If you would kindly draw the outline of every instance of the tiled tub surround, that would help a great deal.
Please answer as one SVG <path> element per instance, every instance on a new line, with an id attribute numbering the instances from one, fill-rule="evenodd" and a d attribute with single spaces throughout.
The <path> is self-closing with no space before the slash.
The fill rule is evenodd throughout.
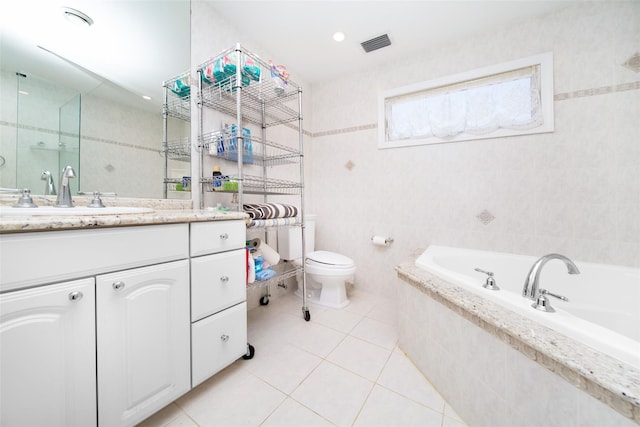
<path id="1" fill-rule="evenodd" d="M 630 426 L 640 423 L 640 371 L 547 328 L 416 267 L 413 258 L 397 266 L 397 280 L 400 346 L 465 420 L 471 425 L 512 426 L 540 425 L 551 426 Z"/>

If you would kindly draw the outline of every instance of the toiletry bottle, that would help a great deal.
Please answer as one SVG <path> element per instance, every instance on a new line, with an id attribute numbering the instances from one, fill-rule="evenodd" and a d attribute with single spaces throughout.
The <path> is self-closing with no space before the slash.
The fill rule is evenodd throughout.
<path id="1" fill-rule="evenodd" d="M 212 177 L 213 189 L 215 191 L 219 191 L 223 189 L 223 179 L 221 171 L 219 166 L 214 166 L 213 169 Z"/>

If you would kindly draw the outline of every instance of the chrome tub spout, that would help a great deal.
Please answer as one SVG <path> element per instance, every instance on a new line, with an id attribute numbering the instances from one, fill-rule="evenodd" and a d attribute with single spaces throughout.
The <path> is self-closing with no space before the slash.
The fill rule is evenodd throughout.
<path id="1" fill-rule="evenodd" d="M 555 259 L 563 261 L 567 267 L 568 273 L 571 274 L 579 274 L 580 272 L 576 265 L 567 257 L 563 255 L 554 253 L 543 256 L 533 264 L 525 281 L 522 293 L 523 296 L 532 300 L 537 301 L 539 294 L 539 279 L 543 266 L 549 261 Z"/>

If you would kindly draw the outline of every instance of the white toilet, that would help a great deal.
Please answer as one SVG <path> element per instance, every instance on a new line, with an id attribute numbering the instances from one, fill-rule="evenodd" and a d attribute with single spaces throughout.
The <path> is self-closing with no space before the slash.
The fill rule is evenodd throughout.
<path id="1" fill-rule="evenodd" d="M 345 282 L 354 276 L 356 269 L 354 261 L 344 255 L 327 251 L 314 251 L 315 237 L 315 222 L 308 218 L 305 222 L 305 234 L 306 260 L 305 264 L 307 299 L 313 303 L 334 308 L 342 308 L 348 305 L 349 301 L 346 294 Z M 301 227 L 292 227 L 278 230 L 278 251 L 282 259 L 299 263 L 302 261 Z M 298 287 L 296 294 L 302 298 L 302 277 L 297 277 Z"/>

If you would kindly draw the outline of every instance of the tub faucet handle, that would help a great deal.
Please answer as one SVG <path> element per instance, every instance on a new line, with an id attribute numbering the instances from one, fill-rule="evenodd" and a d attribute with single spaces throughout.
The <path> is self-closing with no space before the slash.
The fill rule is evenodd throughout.
<path id="1" fill-rule="evenodd" d="M 495 279 L 493 278 L 494 274 L 493 272 L 486 271 L 482 269 L 478 268 L 475 268 L 474 270 L 488 275 L 486 276 L 488 276 L 484 285 L 483 286 L 484 288 L 492 290 L 500 290 L 499 286 L 496 283 Z"/>
<path id="2" fill-rule="evenodd" d="M 542 311 L 552 313 L 556 311 L 551 305 L 547 295 L 557 298 L 564 301 L 570 301 L 567 297 L 550 292 L 545 289 L 539 289 L 539 294 L 537 299 L 531 306 L 536 309 Z"/>
<path id="3" fill-rule="evenodd" d="M 540 289 L 540 293 L 543 295 L 548 295 L 567 302 L 570 300 L 567 297 L 557 294 L 551 292 L 545 289 Z"/>

